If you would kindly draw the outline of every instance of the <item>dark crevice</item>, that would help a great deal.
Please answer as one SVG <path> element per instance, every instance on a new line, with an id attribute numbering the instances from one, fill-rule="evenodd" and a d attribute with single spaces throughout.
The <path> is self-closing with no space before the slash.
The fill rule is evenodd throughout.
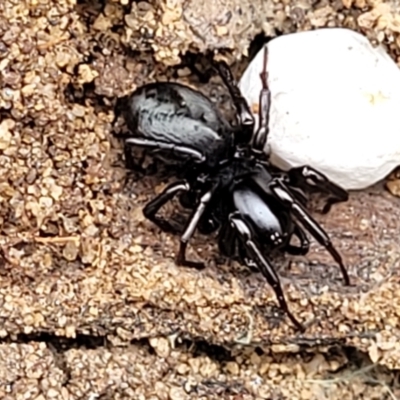
<path id="1" fill-rule="evenodd" d="M 16 335 L 11 335 L 0 339 L 0 344 L 9 344 L 13 343 L 22 344 L 28 344 L 32 342 L 46 343 L 53 352 L 62 353 L 72 349 L 84 349 L 91 350 L 99 348 L 108 348 L 115 347 L 106 335 L 77 334 L 75 338 L 69 338 L 42 331 L 30 334 L 26 334 L 20 333 Z M 200 337 L 191 338 L 189 334 L 175 332 L 177 339 L 174 347 L 177 349 L 181 348 L 189 352 L 195 357 L 202 356 L 206 356 L 215 361 L 221 363 L 234 360 L 233 352 L 237 352 L 238 347 L 228 345 L 214 344 L 207 341 Z M 360 369 L 367 364 L 371 363 L 369 356 L 365 353 L 354 347 L 341 345 L 332 341 L 329 351 L 326 354 L 327 357 L 336 357 L 341 354 L 345 355 L 351 364 Z M 150 354 L 156 354 L 149 342 L 150 338 L 132 339 L 129 344 L 138 346 L 147 347 Z M 306 358 L 313 357 L 312 347 L 305 345 L 301 345 L 298 354 Z M 260 356 L 264 354 L 265 350 L 258 346 L 248 346 L 254 348 L 254 351 Z M 285 357 L 284 352 L 276 356 Z M 330 346 L 326 341 L 322 344 Z"/>
<path id="2" fill-rule="evenodd" d="M 397 389 L 400 385 L 400 371 L 387 368 L 373 363 L 367 354 L 353 347 L 336 345 L 323 355 L 327 360 L 345 358 L 344 364 L 334 371 L 326 373 L 325 379 L 341 379 L 343 374 L 356 374 L 365 383 L 372 386 L 379 385 L 384 376 L 384 384 L 389 388 Z M 21 334 L 1 339 L 0 344 L 9 344 L 13 343 L 26 344 L 33 342 L 45 343 L 53 355 L 55 366 L 64 373 L 62 386 L 66 386 L 71 381 L 72 371 L 67 362 L 65 353 L 71 349 L 87 349 L 112 348 L 113 346 L 106 335 L 101 336 L 78 334 L 74 339 L 57 336 L 46 332 L 40 332 L 32 334 Z M 201 338 L 195 339 L 187 337 L 183 339 L 176 338 L 175 349 L 188 353 L 193 357 L 205 356 L 215 362 L 222 364 L 235 360 L 241 351 L 238 347 L 225 346 L 212 344 Z M 205 379 L 196 385 L 190 387 L 190 393 L 200 396 L 208 395 L 210 393 L 222 395 L 239 395 L 248 393 L 240 379 L 228 383 L 214 379 Z M 151 356 L 157 356 L 155 349 L 149 344 L 149 337 L 137 340 L 132 340 L 129 344 L 144 348 Z M 318 352 L 303 348 L 296 354 L 306 363 L 310 363 Z M 278 353 L 274 355 L 275 362 L 279 362 L 288 356 L 293 357 L 294 353 Z M 254 351 L 261 357 L 266 351 L 254 346 Z"/>
<path id="3" fill-rule="evenodd" d="M 199 397 L 202 397 L 211 395 L 216 396 L 214 395 L 224 396 L 223 398 L 227 398 L 225 396 L 230 396 L 229 398 L 233 398 L 231 396 L 235 396 L 234 399 L 238 398 L 240 399 L 244 395 L 250 395 L 249 390 L 245 387 L 243 383 L 239 381 L 232 381 L 228 383 L 226 382 L 213 379 L 206 379 L 195 385 L 190 387 L 190 389 L 186 394 L 195 394 Z M 279 400 L 278 398 L 274 398 L 274 400 Z"/>
<path id="4" fill-rule="evenodd" d="M 71 104 L 75 103 L 85 106 L 89 104 L 95 107 L 96 112 L 103 112 L 107 113 L 114 108 L 118 99 L 110 100 L 103 95 L 96 94 L 96 86 L 94 81 L 82 85 L 77 83 L 74 77 L 78 75 L 78 69 L 81 64 L 93 65 L 96 61 L 97 57 L 101 55 L 102 48 L 98 44 L 91 48 L 91 53 L 86 56 L 79 64 L 75 66 L 72 81 L 65 87 L 64 94 L 66 102 Z M 191 71 L 192 75 L 197 82 L 201 84 L 207 84 L 211 77 L 217 76 L 217 72 L 213 69 L 210 62 L 213 56 L 213 51 L 208 51 L 204 53 L 194 52 L 188 52 L 181 55 L 182 62 L 178 65 L 169 68 L 169 76 L 179 79 L 178 71 L 186 67 Z M 263 33 L 259 33 L 252 41 L 249 47 L 249 56 L 233 66 L 234 70 L 238 69 L 235 74 L 238 80 L 242 71 L 261 49 L 264 44 L 273 38 L 267 36 Z M 88 26 L 92 24 L 96 16 L 103 11 L 104 3 L 102 7 L 90 1 L 80 1 L 79 3 L 90 17 L 86 22 Z M 147 53 L 149 57 L 152 57 L 152 51 L 141 51 L 132 49 L 121 43 L 119 44 L 128 59 L 134 59 Z M 111 28 L 111 31 L 120 30 L 124 26 L 118 23 Z"/>
<path id="5" fill-rule="evenodd" d="M 261 50 L 265 43 L 266 43 L 273 38 L 271 38 L 267 37 L 264 32 L 262 32 L 257 35 L 254 38 L 251 42 L 249 47 L 248 54 L 248 63 L 250 63 L 260 50 Z"/>
<path id="6" fill-rule="evenodd" d="M 0 121 L 4 121 L 3 120 L 12 118 L 11 111 L 12 110 L 8 110 L 1 108 L 0 109 Z"/>
<path id="7" fill-rule="evenodd" d="M 74 83 L 70 82 L 66 87 L 64 91 L 65 98 L 68 103 L 74 103 L 79 104 L 83 106 L 87 105 L 86 102 L 89 98 L 92 100 L 95 87 L 94 82 L 86 83 L 82 85 L 75 85 Z"/>
<path id="8" fill-rule="evenodd" d="M 74 338 L 68 338 L 45 332 L 36 332 L 38 333 L 26 334 L 20 333 L 16 335 L 8 336 L 4 338 L 0 339 L 0 344 L 8 344 L 12 343 L 23 344 L 28 344 L 31 342 L 36 342 L 49 344 L 58 352 L 64 352 L 68 350 L 81 348 L 88 349 L 95 349 L 101 347 L 107 347 L 111 345 L 105 336 L 100 336 L 79 334 Z"/>
<path id="9" fill-rule="evenodd" d="M 45 343 L 53 353 L 61 354 L 72 349 L 81 349 L 92 350 L 100 348 L 109 348 L 114 347 L 106 335 L 99 335 L 101 336 L 82 334 L 77 334 L 75 338 L 67 338 L 62 336 L 58 336 L 52 333 L 42 331 L 30 334 L 26 334 L 20 333 L 16 335 L 10 335 L 4 338 L 0 339 L 0 344 L 9 344 L 13 343 L 22 344 L 28 344 L 33 342 L 40 343 Z M 212 344 L 202 339 L 196 339 L 192 340 L 186 339 L 176 341 L 176 348 L 182 348 L 196 356 L 206 355 L 211 359 L 220 362 L 225 362 L 233 360 L 230 349 L 221 345 Z M 156 354 L 147 337 L 141 339 L 135 339 L 129 342 L 132 345 L 147 347 L 149 354 Z"/>
<path id="10" fill-rule="evenodd" d="M 75 338 L 67 338 L 44 332 L 38 332 L 31 334 L 18 334 L 13 337 L 9 336 L 0 340 L 0 344 L 9 344 L 13 343 L 22 344 L 28 344 L 32 342 L 41 343 L 45 343 L 47 347 L 51 352 L 53 354 L 55 366 L 63 372 L 64 376 L 61 385 L 65 386 L 70 382 L 72 373 L 66 359 L 65 352 L 72 349 L 93 349 L 105 347 L 109 347 L 109 343 L 106 337 L 98 337 L 91 335 L 78 334 Z"/>
<path id="11" fill-rule="evenodd" d="M 76 11 L 83 16 L 84 16 L 89 19 L 90 23 L 93 23 L 100 13 L 102 13 L 107 2 L 106 0 L 77 0 Z"/>
<path id="12" fill-rule="evenodd" d="M 27 334 L 20 333 L 16 335 L 11 335 L 4 338 L 0 339 L 0 344 L 10 344 L 14 343 L 21 344 L 29 344 L 33 342 L 40 343 L 44 343 L 55 356 L 57 363 L 61 365 L 60 369 L 65 370 L 65 366 L 64 353 L 72 349 L 79 349 L 92 350 L 102 348 L 112 348 L 112 344 L 105 334 L 101 336 L 81 334 L 77 334 L 75 338 L 68 338 L 47 332 L 35 332 L 37 333 Z M 234 359 L 229 348 L 220 345 L 212 344 L 202 339 L 195 340 L 184 339 L 177 340 L 175 348 L 180 348 L 191 353 L 194 357 L 203 356 L 205 355 L 214 361 L 221 363 L 230 361 Z M 150 355 L 156 355 L 156 351 L 149 343 L 149 338 L 144 338 L 140 339 L 134 339 L 128 343 L 135 346 L 145 347 Z"/>
<path id="13" fill-rule="evenodd" d="M 235 360 L 230 351 L 226 346 L 212 344 L 202 339 L 196 340 L 190 340 L 186 339 L 181 341 L 181 343 L 176 347 L 183 347 L 187 351 L 188 351 L 195 357 L 202 356 L 206 356 L 215 361 L 221 363 L 230 361 Z"/>

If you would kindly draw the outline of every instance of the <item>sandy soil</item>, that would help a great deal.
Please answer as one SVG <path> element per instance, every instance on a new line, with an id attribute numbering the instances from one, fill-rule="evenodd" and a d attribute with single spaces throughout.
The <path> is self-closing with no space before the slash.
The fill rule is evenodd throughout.
<path id="1" fill-rule="evenodd" d="M 159 79 L 174 79 L 198 88 L 229 110 L 229 99 L 217 76 L 203 84 L 188 68 L 182 52 L 216 50 L 230 61 L 246 55 L 251 41 L 262 29 L 269 35 L 324 26 L 349 26 L 365 33 L 373 40 L 385 43 L 394 59 L 398 57 L 397 11 L 394 5 L 361 0 L 341 2 L 297 3 L 214 1 L 210 11 L 194 2 L 172 1 L 122 5 L 117 1 L 98 2 L 3 0 L 0 4 L 0 176 L 0 229 L 0 398 L 13 399 L 340 399 L 399 399 L 400 321 L 399 262 L 400 200 L 384 189 L 384 183 L 359 193 L 353 193 L 347 203 L 336 206 L 326 217 L 315 212 L 315 218 L 326 228 L 346 262 L 354 286 L 344 288 L 338 269 L 324 250 L 314 243 L 309 256 L 276 260 L 293 313 L 308 326 L 304 335 L 295 331 L 277 307 L 272 290 L 260 275 L 220 258 L 213 238 L 196 235 L 189 252 L 191 258 L 207 260 L 207 268 L 199 272 L 174 265 L 177 238 L 161 232 L 142 216 L 141 209 L 166 183 L 155 178 L 134 176 L 127 183 L 120 144 L 110 136 L 114 100 L 143 83 Z M 233 67 L 237 75 L 248 62 L 245 57 Z M 264 7 L 267 18 L 261 17 L 260 7 Z"/>

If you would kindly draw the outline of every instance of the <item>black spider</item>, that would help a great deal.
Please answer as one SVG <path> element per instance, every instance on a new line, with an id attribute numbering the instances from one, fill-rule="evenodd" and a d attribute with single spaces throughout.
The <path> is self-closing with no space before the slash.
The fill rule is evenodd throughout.
<path id="1" fill-rule="evenodd" d="M 321 191 L 329 196 L 323 212 L 328 212 L 332 204 L 348 200 L 348 195 L 346 191 L 329 180 L 323 174 L 308 166 L 294 168 L 285 172 L 272 167 L 264 150 L 269 130 L 270 93 L 267 82 L 267 47 L 265 46 L 264 68 L 261 74 L 262 86 L 259 105 L 259 127 L 253 137 L 254 119 L 226 63 L 220 62 L 214 64 L 230 93 L 237 112 L 238 125 L 234 128 L 225 120 L 210 100 L 199 92 L 177 83 L 161 82 L 153 83 L 140 87 L 120 104 L 119 111 L 123 113 L 130 134 L 124 138 L 127 156 L 131 146 L 140 147 L 151 151 L 154 156 L 173 166 L 179 165 L 182 170 L 174 172 L 182 179 L 170 185 L 159 195 L 145 206 L 144 215 L 163 230 L 177 233 L 176 229 L 166 220 L 156 215 L 160 208 L 178 194 L 182 204 L 193 211 L 180 240 L 180 246 L 176 261 L 178 265 L 202 268 L 204 264 L 186 260 L 185 254 L 188 242 L 196 229 L 207 234 L 219 229 L 219 248 L 224 255 L 233 257 L 237 254 L 240 260 L 247 265 L 260 270 L 274 290 L 280 306 L 298 329 L 305 329 L 289 311 L 278 277 L 270 260 L 271 253 L 276 250 L 294 255 L 305 255 L 309 249 L 309 243 L 304 228 L 322 245 L 326 248 L 339 265 L 346 285 L 350 284 L 349 278 L 341 258 L 323 228 L 314 220 L 305 207 L 307 199 L 303 191 Z M 296 236 L 300 243 L 297 247 L 290 242 Z"/>

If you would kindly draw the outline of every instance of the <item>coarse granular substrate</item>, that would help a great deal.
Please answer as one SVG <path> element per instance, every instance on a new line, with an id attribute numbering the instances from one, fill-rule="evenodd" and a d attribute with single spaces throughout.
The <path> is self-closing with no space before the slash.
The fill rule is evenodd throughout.
<path id="1" fill-rule="evenodd" d="M 215 1 L 209 2 L 180 1 L 128 2 L 27 1 L 0 1 L 0 177 L 0 229 L 0 399 L 216 399 L 368 399 L 399 398 L 400 338 L 399 244 L 400 220 L 400 200 L 383 189 L 383 184 L 353 195 L 347 203 L 336 205 L 327 217 L 315 213 L 346 261 L 354 286 L 344 288 L 338 268 L 324 250 L 314 242 L 309 256 L 276 260 L 292 312 L 308 326 L 305 334 L 296 333 L 277 307 L 273 292 L 262 277 L 238 265 L 220 259 L 213 238 L 196 235 L 188 254 L 194 259 L 207 259 L 207 269 L 200 271 L 176 267 L 173 260 L 179 239 L 161 232 L 142 217 L 141 208 L 167 184 L 151 177 L 128 180 L 121 166 L 121 145 L 110 137 L 115 99 L 154 79 L 175 79 L 201 89 L 226 109 L 229 105 L 227 93 L 216 76 L 207 84 L 201 84 L 182 62 L 182 52 L 216 50 L 230 61 L 246 55 L 250 41 L 263 29 L 268 36 L 325 26 L 347 26 L 367 34 L 372 40 L 386 44 L 394 60 L 398 58 L 398 16 L 394 3 L 366 2 L 257 2 Z M 242 70 L 247 61 L 236 64 L 235 71 Z"/>

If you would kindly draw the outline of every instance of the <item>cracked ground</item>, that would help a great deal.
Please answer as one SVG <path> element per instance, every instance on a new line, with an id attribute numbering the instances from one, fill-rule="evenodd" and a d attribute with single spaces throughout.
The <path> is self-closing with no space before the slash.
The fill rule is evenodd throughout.
<path id="1" fill-rule="evenodd" d="M 123 6 L 117 1 L 96 2 L 3 0 L 0 4 L 0 282 L 0 398 L 9 399 L 311 399 L 399 399 L 400 321 L 399 262 L 400 200 L 385 190 L 383 183 L 362 192 L 352 193 L 348 202 L 335 206 L 328 215 L 313 214 L 329 233 L 345 261 L 354 286 L 343 288 L 340 272 L 327 253 L 314 242 L 308 256 L 276 260 L 292 312 L 308 326 L 304 334 L 297 333 L 277 307 L 272 290 L 260 275 L 219 257 L 213 238 L 196 235 L 188 252 L 191 258 L 208 262 L 203 271 L 177 267 L 174 262 L 178 238 L 161 232 L 142 216 L 142 206 L 167 184 L 155 177 L 127 176 L 122 163 L 121 145 L 111 135 L 115 99 L 135 89 L 138 85 L 158 79 L 178 80 L 201 90 L 227 110 L 233 109 L 218 76 L 203 84 L 173 49 L 166 50 L 183 26 L 171 22 L 171 10 L 178 10 L 180 2 L 137 2 Z M 291 17 L 282 22 L 282 4 L 269 5 L 275 10 L 267 34 L 320 26 L 347 26 L 362 20 L 364 27 L 381 8 L 368 9 L 370 19 L 357 19 L 361 7 L 327 2 L 313 10 L 304 6 L 301 20 Z M 214 49 L 217 43 L 225 43 L 227 57 L 235 52 L 229 47 L 233 39 L 221 42 L 213 37 L 225 30 L 207 31 L 202 47 Z M 242 53 L 261 26 L 257 25 L 241 38 L 235 51 Z M 399 54 L 386 26 L 383 33 L 394 58 Z M 200 45 L 191 35 L 182 50 L 196 50 Z M 248 61 L 244 60 L 233 69 L 238 76 Z M 372 24 L 368 36 L 378 36 L 379 28 Z M 218 7 L 231 7 L 229 2 L 217 1 Z M 150 34 L 164 28 L 165 35 Z"/>

